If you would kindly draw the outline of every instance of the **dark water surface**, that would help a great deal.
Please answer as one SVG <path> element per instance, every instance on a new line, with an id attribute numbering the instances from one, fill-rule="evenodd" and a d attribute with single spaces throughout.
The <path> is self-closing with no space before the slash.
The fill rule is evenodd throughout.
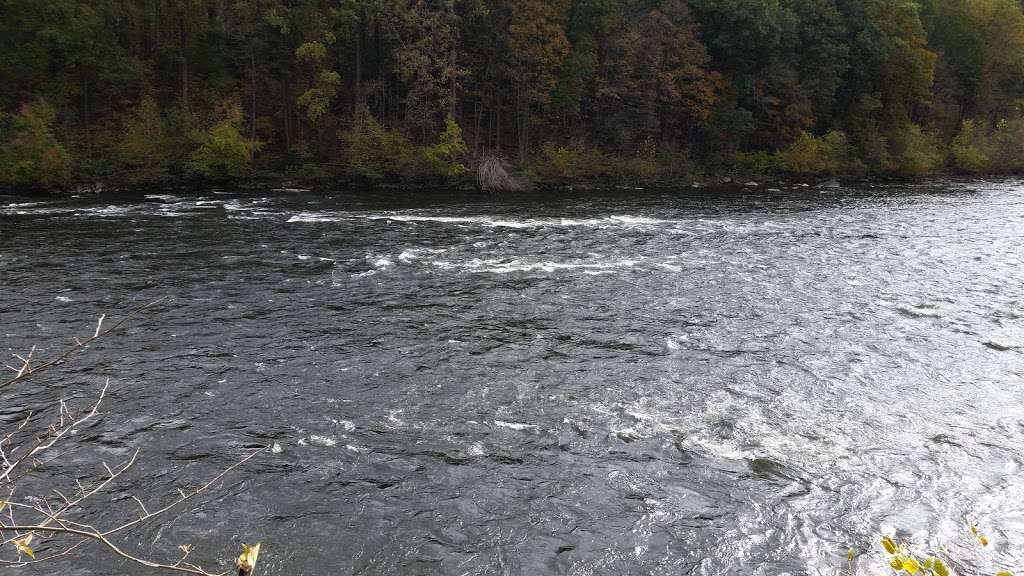
<path id="1" fill-rule="evenodd" d="M 883 573 L 878 534 L 895 533 L 927 551 L 946 543 L 967 574 L 1024 568 L 1024 355 L 1024 183 L 978 182 L 720 196 L 678 192 L 494 199 L 421 194 L 205 193 L 119 201 L 110 198 L 46 201 L 0 198 L 0 350 L 55 352 L 73 335 L 90 334 L 96 318 L 168 294 L 167 302 L 48 378 L 3 393 L 0 417 L 7 423 L 64 395 L 83 403 L 109 376 L 112 392 L 101 422 L 77 434 L 84 447 L 43 468 L 61 483 L 142 450 L 141 461 L 90 520 L 102 523 L 134 513 L 128 493 L 169 498 L 178 486 L 203 481 L 256 445 L 277 443 L 281 452 L 265 454 L 230 476 L 221 488 L 125 539 L 130 549 L 171 557 L 179 543 L 197 544 L 196 560 L 230 562 L 239 541 L 264 541 L 261 575 L 835 574 L 844 568 L 847 547 L 863 552 L 857 573 Z M 90 547 L 89 561 L 13 573 L 97 575 L 142 573 Z M 993 540 L 984 555 L 965 536 L 967 522 L 978 522 Z"/>

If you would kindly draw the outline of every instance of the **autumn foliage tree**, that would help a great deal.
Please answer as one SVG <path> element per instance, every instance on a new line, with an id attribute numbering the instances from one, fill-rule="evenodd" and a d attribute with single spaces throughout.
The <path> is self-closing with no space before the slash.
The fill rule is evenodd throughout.
<path id="1" fill-rule="evenodd" d="M 1016 126 L 1024 94 L 1024 11 L 1016 0 L 157 0 L 127 3 L 110 0 L 0 0 L 0 97 L 2 186 L 53 188 L 94 181 L 147 185 L 194 175 L 232 180 L 259 175 L 348 179 L 362 170 L 344 160 L 373 154 L 351 154 L 352 128 L 372 122 L 418 159 L 389 171 L 408 175 L 431 171 L 419 158 L 455 121 L 471 157 L 515 159 L 519 169 L 551 162 L 553 151 L 578 151 L 593 175 L 615 174 L 640 154 L 672 175 L 696 170 L 771 169 L 780 152 L 841 131 L 847 139 L 845 170 L 892 174 L 958 168 L 950 149 L 968 119 L 989 141 L 1002 143 L 985 170 L 1015 170 L 1017 151 L 1003 126 Z M 210 150 L 230 141 L 231 161 L 221 166 Z M 221 124 L 226 101 L 241 111 L 238 120 Z"/>

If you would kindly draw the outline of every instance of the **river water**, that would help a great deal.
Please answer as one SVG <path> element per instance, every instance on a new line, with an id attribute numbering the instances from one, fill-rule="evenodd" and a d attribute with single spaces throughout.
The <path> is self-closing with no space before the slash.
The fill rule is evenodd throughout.
<path id="1" fill-rule="evenodd" d="M 2 393 L 3 426 L 64 396 L 81 406 L 110 378 L 104 415 L 40 472 L 53 483 L 100 475 L 100 460 L 115 464 L 141 448 L 140 461 L 86 519 L 103 525 L 136 515 L 128 494 L 141 495 L 153 508 L 181 486 L 201 483 L 257 445 L 278 445 L 227 477 L 216 490 L 121 540 L 131 550 L 169 559 L 179 544 L 193 543 L 195 560 L 228 566 L 240 541 L 263 541 L 260 575 L 407 574 L 416 575 L 839 574 L 853 546 L 856 574 L 885 573 L 879 535 L 892 534 L 926 552 L 945 544 L 963 575 L 1024 568 L 1024 363 L 1024 261 L 1024 182 L 998 181 L 720 194 L 690 191 L 534 195 L 505 198 L 411 192 L 383 194 L 207 191 L 188 194 L 43 200 L 0 198 L 0 351 L 53 354 L 74 335 L 90 335 L 96 320 L 164 295 L 168 299 L 50 375 Z M 96 548 L 86 548 L 86 561 L 64 561 L 22 574 L 139 574 Z M 992 541 L 985 551 L 970 539 L 967 524 L 976 522 Z"/>

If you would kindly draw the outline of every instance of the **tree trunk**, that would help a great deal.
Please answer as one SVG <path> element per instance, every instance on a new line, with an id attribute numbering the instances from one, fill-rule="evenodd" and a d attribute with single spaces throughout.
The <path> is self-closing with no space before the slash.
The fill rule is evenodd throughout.
<path id="1" fill-rule="evenodd" d="M 185 110 L 189 110 L 188 67 L 187 58 L 183 55 L 180 60 L 181 82 L 182 82 L 181 89 L 181 94 L 183 106 Z"/>
<path id="2" fill-rule="evenodd" d="M 283 75 L 282 85 L 283 93 L 283 122 L 285 151 L 284 157 L 287 166 L 290 154 L 291 146 L 290 113 L 290 108 L 289 104 L 290 98 L 290 86 L 288 74 L 286 70 Z"/>
<path id="3" fill-rule="evenodd" d="M 459 42 L 457 27 L 452 27 L 453 31 L 448 56 L 449 90 L 448 115 L 453 118 L 456 118 L 458 96 L 457 93 L 458 86 L 457 63 L 457 46 Z M 447 1 L 447 8 L 451 15 L 453 21 L 456 19 L 453 0 Z"/>
<path id="4" fill-rule="evenodd" d="M 250 61 L 251 83 L 251 103 L 250 138 L 254 141 L 256 138 L 257 105 L 256 88 L 256 68 L 255 49 L 253 44 L 250 44 Z"/>
<path id="5" fill-rule="evenodd" d="M 361 17 L 356 38 L 355 63 L 354 94 L 354 113 L 358 112 L 361 102 L 361 95 L 362 61 L 363 57 L 362 53 L 362 49 L 364 30 L 364 24 Z"/>
<path id="6" fill-rule="evenodd" d="M 479 146 L 482 116 L 481 97 L 478 96 L 475 100 L 475 107 L 474 114 L 475 118 L 474 139 L 474 156 L 479 156 Z"/>
<path id="7" fill-rule="evenodd" d="M 499 155 L 502 147 L 501 127 L 502 107 L 502 92 L 498 91 L 497 97 L 496 114 L 496 132 L 495 149 Z"/>

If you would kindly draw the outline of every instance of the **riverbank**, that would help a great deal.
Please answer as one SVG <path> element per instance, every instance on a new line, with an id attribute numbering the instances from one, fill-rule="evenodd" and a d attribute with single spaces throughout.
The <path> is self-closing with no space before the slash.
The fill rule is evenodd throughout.
<path id="1" fill-rule="evenodd" d="M 665 190 L 708 190 L 722 192 L 763 192 L 768 193 L 797 188 L 820 188 L 824 189 L 877 184 L 890 184 L 953 180 L 969 178 L 996 179 L 1011 178 L 1012 174 L 969 175 L 952 173 L 938 173 L 923 176 L 863 175 L 818 176 L 778 176 L 758 175 L 750 176 L 722 175 L 666 181 L 630 181 L 597 183 L 592 181 L 540 180 L 532 181 L 514 174 L 521 186 L 518 190 L 494 192 L 525 193 L 598 193 Z M 174 182 L 160 182 L 149 184 L 108 183 L 104 182 L 83 183 L 59 189 L 12 187 L 0 187 L 0 196 L 42 197 L 75 197 L 113 194 L 134 197 L 159 193 L 185 193 L 199 189 L 225 189 L 258 192 L 330 192 L 339 190 L 428 192 L 439 191 L 488 193 L 480 183 L 470 180 L 448 183 L 444 182 L 408 181 L 371 182 L 347 179 L 297 179 L 267 176 L 229 181 L 208 181 L 200 179 L 185 179 Z"/>

